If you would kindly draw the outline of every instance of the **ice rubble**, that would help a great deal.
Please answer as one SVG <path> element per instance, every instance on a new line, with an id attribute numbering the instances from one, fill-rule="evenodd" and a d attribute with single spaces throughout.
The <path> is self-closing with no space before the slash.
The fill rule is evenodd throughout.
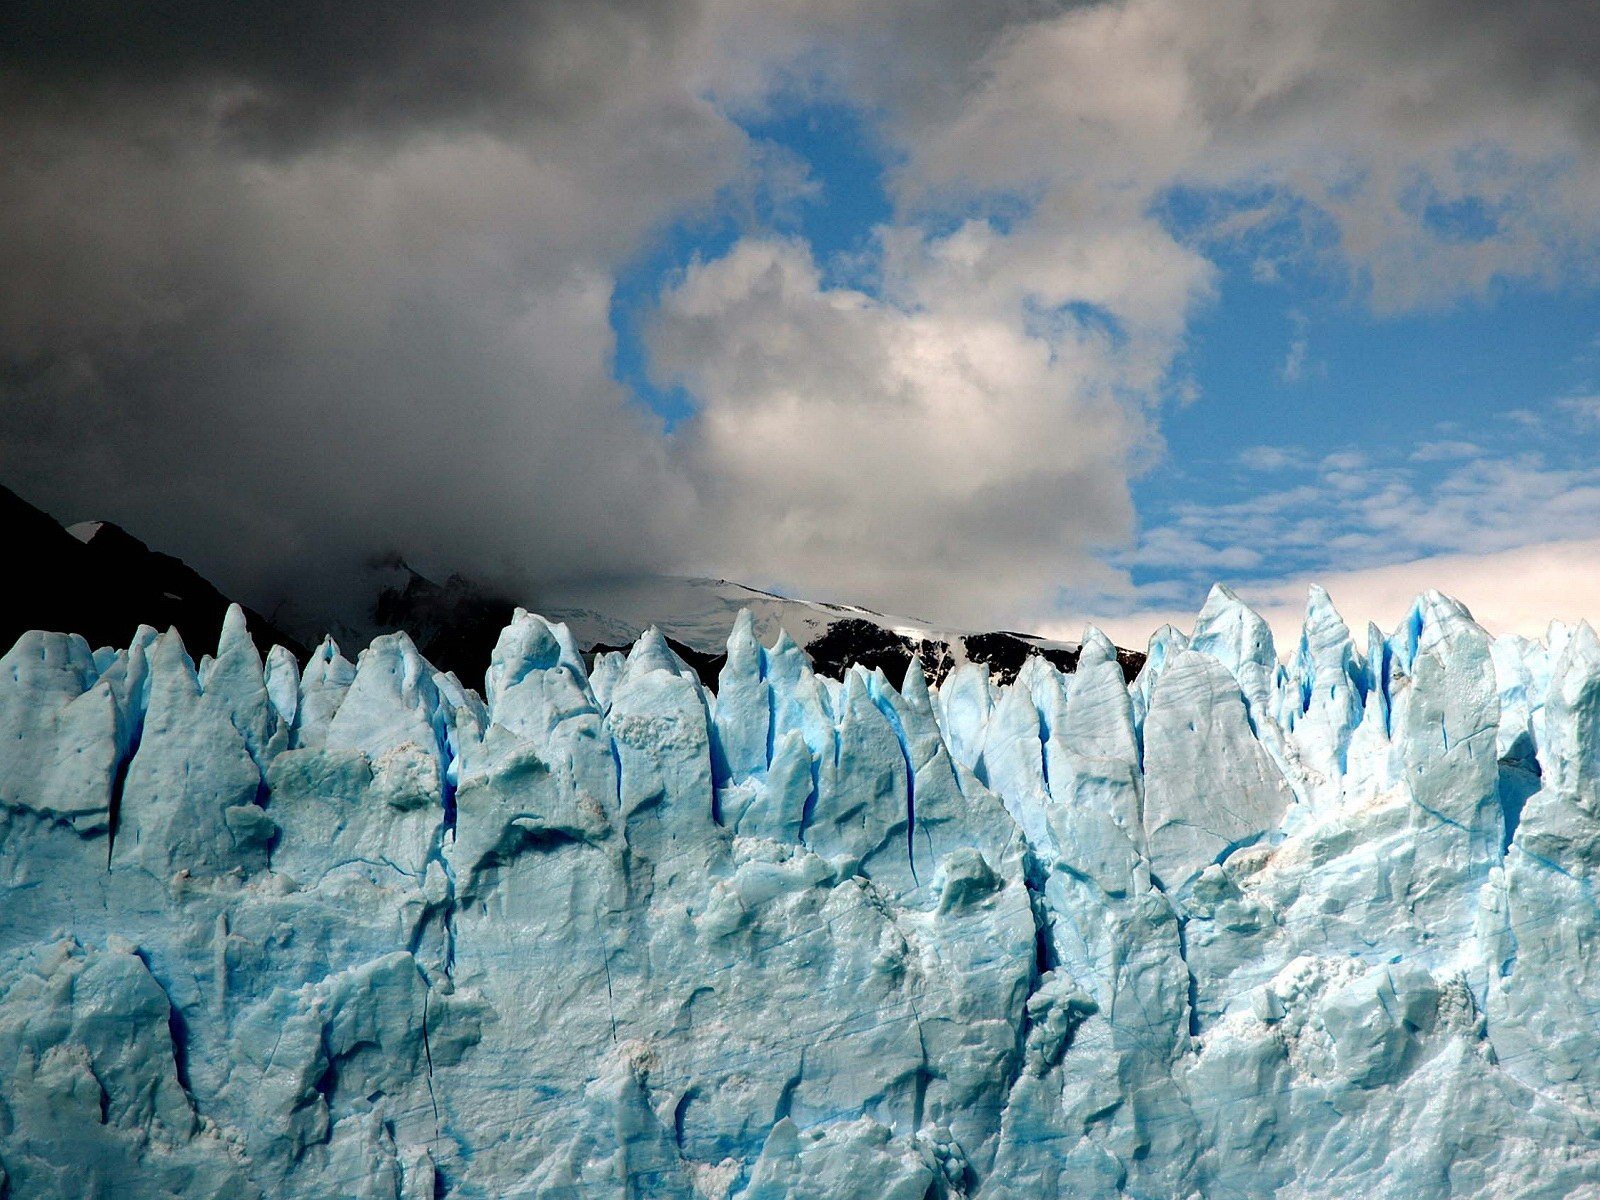
<path id="1" fill-rule="evenodd" d="M 352 666 L 329 641 L 303 667 L 276 649 L 263 662 L 236 612 L 198 669 L 176 636 L 143 629 L 128 649 L 93 651 L 78 637 L 31 632 L 0 661 L 0 1063 L 0 1189 L 18 1197 L 871 1197 L 1565 1196 L 1600 1193 L 1600 642 L 1588 627 L 1554 627 L 1548 644 L 1487 636 L 1454 601 L 1429 593 L 1394 634 L 1353 637 L 1322 592 L 1313 592 L 1300 645 L 1282 663 L 1262 620 L 1219 588 L 1189 636 L 1163 629 L 1140 678 L 1126 686 L 1109 642 L 1091 631 L 1074 676 L 1035 658 L 1009 688 L 968 664 L 931 693 L 915 661 L 901 687 L 864 670 L 822 679 L 787 637 L 765 649 L 741 619 L 715 695 L 653 633 L 588 667 L 565 629 L 521 612 L 502 635 L 481 697 L 429 666 L 403 634 L 378 638 Z"/>

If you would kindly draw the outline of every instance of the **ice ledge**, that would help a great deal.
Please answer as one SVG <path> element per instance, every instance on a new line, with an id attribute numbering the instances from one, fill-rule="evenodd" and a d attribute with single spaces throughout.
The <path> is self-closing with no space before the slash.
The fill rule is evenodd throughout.
<path id="1" fill-rule="evenodd" d="M 1286 662 L 1237 598 L 1216 593 L 1190 637 L 1164 630 L 1131 687 L 1106 640 L 1090 631 L 1074 673 L 1035 658 L 1007 685 L 969 664 L 931 690 L 915 661 L 903 682 L 857 668 L 838 681 L 818 675 L 791 640 L 764 647 L 741 619 L 716 686 L 708 689 L 659 636 L 587 663 L 564 628 L 520 611 L 502 635 L 481 693 L 430 666 L 403 634 L 377 640 L 351 662 L 327 641 L 304 663 L 259 651 L 231 612 L 215 653 L 196 664 L 175 634 L 143 629 L 127 649 L 98 651 L 65 634 L 28 633 L 0 662 L 0 1053 L 20 1067 L 0 1080 L 0 1169 L 13 1195 L 367 1195 L 999 1196 L 1192 1194 L 1571 1195 L 1600 1187 L 1596 1002 L 1600 643 L 1585 625 L 1541 643 L 1488 637 L 1458 604 L 1429 594 L 1393 634 L 1353 639 L 1325 594 L 1312 593 L 1304 635 Z"/>

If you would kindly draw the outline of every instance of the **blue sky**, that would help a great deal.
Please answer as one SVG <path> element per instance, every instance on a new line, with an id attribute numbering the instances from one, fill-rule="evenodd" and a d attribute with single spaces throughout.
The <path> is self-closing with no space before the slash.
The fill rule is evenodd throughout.
<path id="1" fill-rule="evenodd" d="M 1403 470 L 1426 496 L 1467 462 L 1537 455 L 1553 468 L 1582 469 L 1600 450 L 1596 424 L 1571 402 L 1596 393 L 1600 359 L 1600 297 L 1588 286 L 1497 283 L 1485 292 L 1412 312 L 1377 313 L 1346 280 L 1317 272 L 1293 272 L 1267 283 L 1255 278 L 1248 254 L 1222 255 L 1218 296 L 1191 328 L 1182 368 L 1195 385 L 1195 401 L 1167 406 L 1161 424 L 1167 450 L 1161 464 L 1134 484 L 1142 518 L 1160 526 L 1179 505 L 1224 505 L 1298 482 L 1330 455 L 1360 455 L 1372 469 Z M 1228 573 L 1236 583 L 1355 565 L 1315 546 L 1302 552 L 1267 540 L 1260 564 Z M 1147 584 L 1184 577 L 1181 569 L 1134 567 L 1134 580 Z M 1273 467 L 1263 448 L 1284 451 L 1284 464 Z M 1587 536 L 1592 530 L 1574 527 L 1569 536 Z M 1395 557 L 1404 557 L 1413 547 L 1400 544 Z"/>

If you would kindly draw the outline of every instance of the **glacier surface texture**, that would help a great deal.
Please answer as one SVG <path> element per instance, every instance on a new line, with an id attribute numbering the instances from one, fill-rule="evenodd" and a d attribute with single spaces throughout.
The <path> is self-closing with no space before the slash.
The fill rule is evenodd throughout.
<path id="1" fill-rule="evenodd" d="M 853 668 L 841 682 L 817 676 L 792 641 L 763 648 L 741 620 L 715 693 L 653 633 L 588 665 L 563 627 L 520 612 L 501 637 L 481 695 L 429 666 L 403 634 L 379 638 L 352 663 L 327 641 L 304 667 L 282 649 L 261 657 L 236 610 L 197 667 L 175 634 L 143 630 L 128 649 L 92 649 L 76 636 L 29 633 L 0 661 L 0 1189 L 11 1197 L 664 1197 L 703 1198 L 1396 1197 L 1600 1195 L 1600 646 L 1589 627 L 1554 627 L 1547 643 L 1489 636 L 1452 600 L 1425 595 L 1396 633 L 1352 635 L 1322 593 L 1313 593 L 1301 642 L 1281 658 L 1263 621 L 1219 588 L 1188 635 L 1163 629 L 1138 680 L 1125 684 L 1110 644 L 1092 632 L 1073 675 L 1035 658 L 1004 688 L 970 664 L 930 690 L 915 662 L 903 683 Z"/>

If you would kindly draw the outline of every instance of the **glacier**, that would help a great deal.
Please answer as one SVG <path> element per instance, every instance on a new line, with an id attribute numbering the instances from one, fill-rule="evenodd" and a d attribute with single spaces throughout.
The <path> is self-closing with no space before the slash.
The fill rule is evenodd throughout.
<path id="1" fill-rule="evenodd" d="M 1588 626 L 1553 625 L 1546 641 L 1489 636 L 1456 601 L 1429 592 L 1393 633 L 1349 630 L 1325 594 L 1313 589 L 1300 642 L 1282 656 L 1262 618 L 1218 587 L 1187 634 L 1163 628 L 1131 685 L 1107 639 L 1090 629 L 1073 674 L 1033 657 L 1008 686 L 969 662 L 931 688 L 915 658 L 902 681 L 857 668 L 824 678 L 786 634 L 763 646 L 747 613 L 734 625 L 718 687 L 708 690 L 655 631 L 588 663 L 566 628 L 520 610 L 501 635 L 481 691 L 431 667 L 403 633 L 376 638 L 352 663 L 328 640 L 303 664 L 279 647 L 262 656 L 233 608 L 214 652 L 194 661 L 176 633 L 143 628 L 125 649 L 33 631 L 0 661 L 0 1195 L 19 1197 L 621 1197 L 926 1199 L 931 1198 L 1600 1196 L 1600 640 Z"/>

